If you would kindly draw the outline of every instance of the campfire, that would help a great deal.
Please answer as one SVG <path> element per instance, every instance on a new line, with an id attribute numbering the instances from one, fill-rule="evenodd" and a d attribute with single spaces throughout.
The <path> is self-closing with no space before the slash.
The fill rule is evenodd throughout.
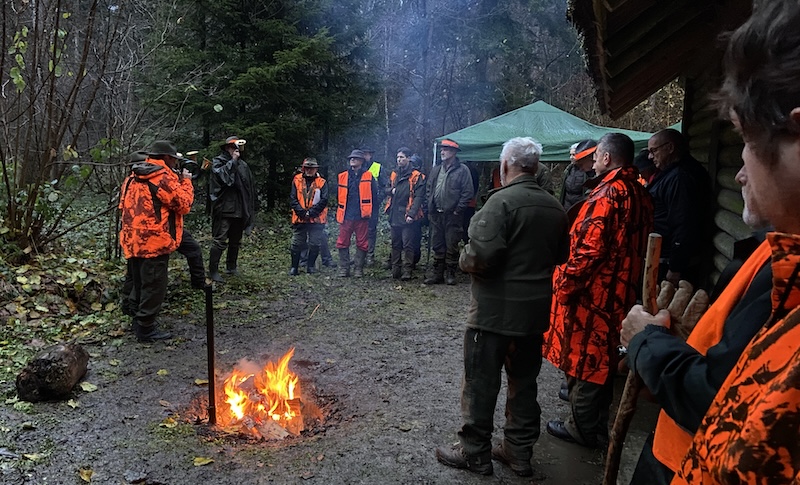
<path id="1" fill-rule="evenodd" d="M 276 362 L 269 361 L 263 368 L 250 361 L 243 360 L 224 380 L 218 401 L 220 403 L 217 415 L 218 425 L 227 431 L 247 433 L 258 438 L 277 439 L 298 435 L 306 428 L 305 419 L 320 417 L 319 409 L 313 404 L 302 399 L 298 376 L 289 369 L 289 362 L 294 354 L 294 347 Z"/>

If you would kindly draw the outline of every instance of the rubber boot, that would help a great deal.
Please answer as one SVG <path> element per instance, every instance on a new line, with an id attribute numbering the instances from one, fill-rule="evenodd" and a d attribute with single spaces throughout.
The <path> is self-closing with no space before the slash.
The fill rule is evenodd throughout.
<path id="1" fill-rule="evenodd" d="M 350 277 L 350 263 L 349 248 L 339 248 L 339 260 L 338 277 Z"/>
<path id="2" fill-rule="evenodd" d="M 307 268 L 307 274 L 312 274 L 317 273 L 316 264 L 317 259 L 319 251 L 319 248 L 310 248 L 308 253 L 306 270 Z"/>
<path id="3" fill-rule="evenodd" d="M 438 259 L 434 259 L 433 266 L 430 268 L 425 280 L 424 281 L 425 284 L 440 284 L 444 282 L 444 260 Z"/>
<path id="4" fill-rule="evenodd" d="M 403 251 L 403 261 L 401 267 L 402 269 L 400 278 L 403 282 L 412 279 L 413 261 L 414 254 L 413 249 L 408 249 Z"/>
<path id="5" fill-rule="evenodd" d="M 227 251 L 226 260 L 226 273 L 234 276 L 238 276 L 238 272 L 237 265 L 238 261 L 239 247 L 235 247 L 229 246 Z"/>
<path id="6" fill-rule="evenodd" d="M 391 259 L 392 279 L 399 279 L 401 276 L 401 250 L 399 249 L 392 248 L 390 257 Z"/>
<path id="7" fill-rule="evenodd" d="M 365 276 L 363 271 L 367 256 L 367 252 L 362 250 L 357 250 L 354 260 L 355 261 L 354 270 L 354 276 L 359 278 Z"/>
<path id="8" fill-rule="evenodd" d="M 219 273 L 219 264 L 222 254 L 222 250 L 216 247 L 212 246 L 210 250 L 209 267 L 209 275 L 210 279 L 214 281 L 219 283 L 224 282 L 224 280 Z"/>
<path id="9" fill-rule="evenodd" d="M 292 250 L 290 254 L 291 254 L 291 267 L 288 274 L 291 276 L 297 276 L 299 273 L 300 251 L 296 250 Z"/>
<path id="10" fill-rule="evenodd" d="M 455 285 L 456 283 L 456 267 L 453 265 L 447 265 L 446 269 L 445 278 L 445 283 L 448 285 Z"/>

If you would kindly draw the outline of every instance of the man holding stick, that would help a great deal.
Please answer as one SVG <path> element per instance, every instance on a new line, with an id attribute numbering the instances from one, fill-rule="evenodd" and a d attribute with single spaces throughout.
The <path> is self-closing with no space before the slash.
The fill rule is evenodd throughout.
<path id="1" fill-rule="evenodd" d="M 756 3 L 753 16 L 730 36 L 725 59 L 725 79 L 720 95 L 722 114 L 729 117 L 744 139 L 743 166 L 735 178 L 741 185 L 745 206 L 743 217 L 748 224 L 770 221 L 777 231 L 768 234 L 767 241 L 746 264 L 697 326 L 687 342 L 698 351 L 675 348 L 650 364 L 652 342 L 667 341 L 665 329 L 671 318 L 664 311 L 652 318 L 635 307 L 624 323 L 623 342 L 629 340 L 629 363 L 661 400 L 669 389 L 652 381 L 651 368 L 657 364 L 671 377 L 666 386 L 684 385 L 691 393 L 676 393 L 665 404 L 652 449 L 657 459 L 677 472 L 671 484 L 796 483 L 800 473 L 800 378 L 800 288 L 797 281 L 800 268 L 800 211 L 796 210 L 800 191 L 800 89 L 796 81 L 800 75 L 800 36 L 796 28 L 800 19 L 800 3 L 795 0 Z M 731 335 L 743 340 L 740 331 L 756 335 L 739 351 L 729 350 L 723 359 L 731 373 L 720 374 L 720 366 L 708 364 L 720 346 L 732 347 Z M 708 381 L 720 390 L 715 392 L 692 371 L 702 362 L 705 346 Z M 674 451 L 668 464 L 660 453 L 661 440 L 671 432 L 673 438 L 667 441 Z M 677 433 L 671 419 L 696 433 L 691 441 Z M 736 291 L 742 295 L 735 307 L 727 294 Z M 707 412 L 695 402 L 700 397 Z M 658 483 L 669 483 L 669 474 Z"/>
<path id="2" fill-rule="evenodd" d="M 653 204 L 645 188 L 637 182 L 638 172 L 632 165 L 634 146 L 631 138 L 619 133 L 610 133 L 600 139 L 594 153 L 595 187 L 581 208 L 570 231 L 570 255 L 567 263 L 557 267 L 553 279 L 554 296 L 551 311 L 551 326 L 544 338 L 544 357 L 566 373 L 571 411 L 566 420 L 554 420 L 547 423 L 547 431 L 556 438 L 590 447 L 602 446 L 608 435 L 608 415 L 613 396 L 613 379 L 617 363 L 620 325 L 627 311 L 635 304 L 641 277 L 647 239 L 653 224 Z"/>

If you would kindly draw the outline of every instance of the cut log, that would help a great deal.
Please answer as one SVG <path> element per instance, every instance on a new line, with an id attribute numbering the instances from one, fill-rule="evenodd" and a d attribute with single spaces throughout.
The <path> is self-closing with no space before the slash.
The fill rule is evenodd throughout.
<path id="1" fill-rule="evenodd" d="M 54 400 L 66 397 L 85 374 L 87 370 L 89 355 L 81 346 L 75 343 L 68 343 L 53 346 L 43 351 L 29 363 L 18 375 L 16 379 L 16 387 L 19 399 L 31 402 Z"/>

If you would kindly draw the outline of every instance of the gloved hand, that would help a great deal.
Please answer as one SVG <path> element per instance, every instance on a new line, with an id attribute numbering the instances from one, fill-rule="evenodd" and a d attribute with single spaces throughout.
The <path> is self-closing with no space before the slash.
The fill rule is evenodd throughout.
<path id="1" fill-rule="evenodd" d="M 709 304 L 709 298 L 706 292 L 702 289 L 695 292 L 693 286 L 685 280 L 681 280 L 677 289 L 669 282 L 665 280 L 661 284 L 661 289 L 657 301 L 659 309 L 666 309 L 670 312 L 672 333 L 686 340 L 691 331 L 708 308 Z"/>
<path id="2" fill-rule="evenodd" d="M 310 219 L 311 215 L 310 217 L 310 211 L 306 210 L 304 215 L 304 219 Z"/>

